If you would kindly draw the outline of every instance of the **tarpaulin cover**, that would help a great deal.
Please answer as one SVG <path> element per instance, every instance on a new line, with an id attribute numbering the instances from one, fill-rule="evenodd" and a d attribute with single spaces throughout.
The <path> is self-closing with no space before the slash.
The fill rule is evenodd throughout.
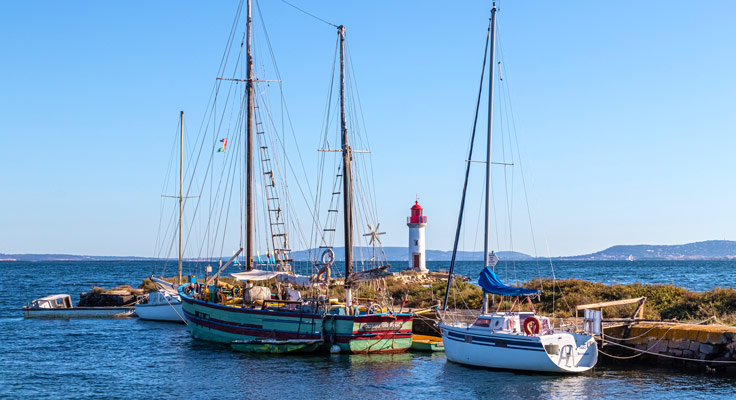
<path id="1" fill-rule="evenodd" d="M 479 280 L 479 284 L 483 290 L 484 293 L 496 294 L 506 296 L 517 296 L 530 295 L 539 293 L 538 289 L 530 289 L 519 287 L 514 287 L 504 284 L 490 267 L 486 267 L 481 272 Z"/>
<path id="2" fill-rule="evenodd" d="M 238 280 L 243 281 L 262 281 L 271 279 L 275 277 L 278 273 L 277 272 L 254 269 L 249 271 L 234 273 L 230 275 Z"/>
<path id="3" fill-rule="evenodd" d="M 304 287 L 309 287 L 313 285 L 309 277 L 298 275 L 294 275 L 281 272 L 267 271 L 254 269 L 250 271 L 240 272 L 231 274 L 231 276 L 241 281 L 262 281 L 276 278 L 277 281 L 289 283 Z"/>

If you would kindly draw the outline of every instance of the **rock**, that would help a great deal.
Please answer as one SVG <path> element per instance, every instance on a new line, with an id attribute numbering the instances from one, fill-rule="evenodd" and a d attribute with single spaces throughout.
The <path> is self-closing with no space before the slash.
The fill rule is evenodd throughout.
<path id="1" fill-rule="evenodd" d="M 689 350 L 682 350 L 682 355 L 683 357 L 692 358 L 696 355 L 695 354 L 693 351 Z"/>
<path id="2" fill-rule="evenodd" d="M 691 341 L 689 346 L 689 350 L 696 352 L 699 350 L 700 343 L 696 341 Z"/>
<path id="3" fill-rule="evenodd" d="M 682 356 L 682 350 L 677 349 L 673 349 L 668 353 L 674 356 Z"/>
<path id="4" fill-rule="evenodd" d="M 691 342 L 688 340 L 687 340 L 684 339 L 680 341 L 680 349 L 683 350 L 688 350 L 690 346 Z"/>
<path id="5" fill-rule="evenodd" d="M 726 347 L 729 351 L 731 353 L 736 353 L 736 342 L 732 342 L 728 344 L 727 343 Z"/>
<path id="6" fill-rule="evenodd" d="M 708 336 L 708 342 L 712 344 L 722 344 L 727 342 L 725 335 L 721 332 L 710 332 Z"/>
<path id="7" fill-rule="evenodd" d="M 699 353 L 702 355 L 708 355 L 712 354 L 716 352 L 715 346 L 709 344 L 703 343 L 701 343 L 699 347 Z"/>
<path id="8" fill-rule="evenodd" d="M 666 353 L 668 350 L 669 341 L 665 339 L 661 340 L 660 340 L 656 347 L 656 349 L 655 351 L 659 353 Z"/>
<path id="9" fill-rule="evenodd" d="M 80 307 L 117 307 L 131 305 L 136 302 L 136 296 L 128 294 L 114 294 L 94 292 L 85 292 L 80 295 L 80 300 L 77 306 Z"/>

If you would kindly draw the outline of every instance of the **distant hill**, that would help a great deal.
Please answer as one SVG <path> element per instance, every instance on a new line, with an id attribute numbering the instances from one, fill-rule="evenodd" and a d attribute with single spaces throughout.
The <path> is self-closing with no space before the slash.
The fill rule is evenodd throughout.
<path id="1" fill-rule="evenodd" d="M 110 261 L 133 260 L 152 260 L 155 258 L 130 256 L 92 256 L 80 255 L 58 254 L 6 254 L 0 253 L 0 261 Z"/>
<path id="2" fill-rule="evenodd" d="M 386 255 L 386 259 L 390 261 L 408 261 L 409 257 L 407 247 L 384 247 L 383 250 Z M 533 257 L 523 253 L 507 251 L 501 251 L 496 253 L 500 259 L 509 261 L 532 260 Z M 426 255 L 427 261 L 450 261 L 452 253 L 452 251 L 433 250 L 426 250 Z M 457 260 L 476 261 L 483 259 L 483 251 L 479 252 L 458 252 Z M 292 251 L 292 258 L 297 261 L 307 261 L 310 250 Z M 334 247 L 336 261 L 344 261 L 344 247 Z M 364 247 L 356 250 L 356 252 L 361 252 L 365 256 L 370 259 L 373 249 L 369 247 Z M 321 254 L 320 249 L 311 249 L 312 257 L 316 254 Z M 375 251 L 379 252 L 378 247 Z"/>
<path id="3" fill-rule="evenodd" d="M 564 260 L 625 260 L 629 259 L 640 260 L 648 259 L 681 260 L 711 260 L 736 259 L 736 241 L 718 240 L 712 240 L 678 245 L 617 245 L 595 253 L 573 256 L 555 257 Z M 0 261 L 84 261 L 157 260 L 150 257 L 118 256 L 94 256 L 59 254 L 0 254 Z M 387 261 L 408 261 L 408 247 L 383 247 Z M 496 253 L 501 260 L 513 261 L 534 260 L 532 256 L 520 252 L 500 251 Z M 452 251 L 432 250 L 426 250 L 427 261 L 450 261 Z M 293 251 L 291 256 L 297 261 L 307 261 L 310 251 L 313 257 L 321 253 L 320 249 Z M 458 252 L 458 259 L 466 261 L 480 261 L 483 257 L 482 252 L 467 252 Z M 344 261 L 344 250 L 341 246 L 334 248 L 336 261 Z M 369 258 L 373 250 L 369 247 L 364 247 L 358 250 L 362 252 L 364 258 Z"/>
<path id="4" fill-rule="evenodd" d="M 736 241 L 718 240 L 707 241 L 691 243 L 679 245 L 617 245 L 595 253 L 569 257 L 562 257 L 562 259 L 571 260 L 606 260 L 649 259 L 684 260 L 729 259 L 736 259 Z"/>

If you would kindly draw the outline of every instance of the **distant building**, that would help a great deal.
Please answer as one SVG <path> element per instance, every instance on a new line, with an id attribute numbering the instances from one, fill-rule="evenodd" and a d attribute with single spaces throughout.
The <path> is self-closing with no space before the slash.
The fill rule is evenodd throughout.
<path id="1" fill-rule="evenodd" d="M 411 208 L 411 216 L 407 218 L 407 225 L 409 228 L 409 243 L 408 247 L 409 255 L 409 269 L 424 272 L 428 271 L 426 267 L 425 244 L 425 228 L 427 224 L 427 217 L 423 215 L 423 210 L 416 200 L 414 207 L 413 205 Z"/>

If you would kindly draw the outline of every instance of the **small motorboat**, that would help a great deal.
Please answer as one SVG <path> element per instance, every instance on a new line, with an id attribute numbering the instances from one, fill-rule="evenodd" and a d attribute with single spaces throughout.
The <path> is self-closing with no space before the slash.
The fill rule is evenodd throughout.
<path id="1" fill-rule="evenodd" d="M 441 337 L 436 336 L 424 335 L 420 335 L 414 334 L 412 338 L 412 344 L 410 349 L 413 351 L 434 352 L 444 352 L 444 345 Z"/>
<path id="2" fill-rule="evenodd" d="M 235 341 L 231 342 L 231 348 L 236 351 L 246 352 L 269 353 L 310 353 L 314 351 L 325 342 L 323 340 L 305 339 L 289 339 L 285 340 L 271 339 L 257 339 L 249 341 Z"/>
<path id="3" fill-rule="evenodd" d="M 134 306 L 108 307 L 74 307 L 70 295 L 66 294 L 58 294 L 44 297 L 34 300 L 23 308 L 25 318 L 127 318 L 134 315 Z"/>

